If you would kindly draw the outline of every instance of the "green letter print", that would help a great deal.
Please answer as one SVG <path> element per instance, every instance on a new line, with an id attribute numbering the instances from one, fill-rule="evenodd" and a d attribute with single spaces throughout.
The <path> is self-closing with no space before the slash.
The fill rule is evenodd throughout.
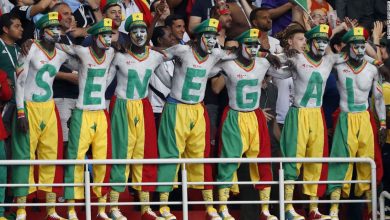
<path id="1" fill-rule="evenodd" d="M 316 99 L 316 106 L 320 108 L 322 96 L 322 87 L 323 81 L 322 77 L 320 73 L 316 71 L 314 71 L 311 75 L 304 95 L 300 103 L 301 106 L 306 107 L 310 99 L 312 98 Z M 315 90 L 315 94 L 314 92 Z"/>
<path id="2" fill-rule="evenodd" d="M 354 85 L 353 79 L 349 77 L 346 77 L 346 83 L 347 95 L 348 109 L 353 112 L 356 111 L 363 111 L 367 108 L 365 104 L 355 105 L 354 94 L 354 88 L 353 83 Z"/>
<path id="3" fill-rule="evenodd" d="M 187 70 L 185 80 L 183 87 L 182 95 L 182 99 L 188 101 L 199 102 L 199 96 L 190 94 L 190 90 L 200 90 L 201 88 L 201 83 L 192 82 L 194 78 L 198 78 L 205 77 L 206 73 L 206 70 L 204 69 L 199 69 L 187 68 Z"/>
<path id="4" fill-rule="evenodd" d="M 35 102 L 44 102 L 49 100 L 49 99 L 52 95 L 52 89 L 51 89 L 49 84 L 45 81 L 44 82 L 43 76 L 46 72 L 48 73 L 50 77 L 54 77 L 56 75 L 57 71 L 55 67 L 53 65 L 49 64 L 44 64 L 38 71 L 35 78 L 37 86 L 41 88 L 45 91 L 45 94 L 41 95 L 37 94 L 33 94 L 32 99 Z"/>
<path id="5" fill-rule="evenodd" d="M 137 91 L 140 97 L 144 97 L 145 95 L 149 80 L 151 76 L 152 72 L 152 70 L 150 69 L 146 69 L 146 72 L 142 82 L 141 81 L 136 70 L 130 69 L 128 71 L 128 81 L 126 95 L 128 99 L 134 99 L 134 90 L 137 89 Z"/>
<path id="6" fill-rule="evenodd" d="M 88 69 L 86 82 L 85 84 L 83 102 L 84 105 L 96 105 L 101 104 L 101 100 L 102 101 L 100 97 L 93 97 L 91 96 L 92 92 L 101 92 L 102 88 L 102 85 L 100 84 L 94 84 L 94 78 L 97 77 L 103 77 L 106 71 L 106 69 Z"/>
<path id="7" fill-rule="evenodd" d="M 258 79 L 254 79 L 250 80 L 242 80 L 238 81 L 236 89 L 237 94 L 236 97 L 237 106 L 242 109 L 248 109 L 253 108 L 256 104 L 258 99 L 259 99 L 258 95 L 259 96 L 258 92 L 254 92 L 245 94 L 243 94 L 243 90 L 245 86 L 255 87 L 258 86 Z M 245 103 L 244 100 L 249 100 L 252 102 Z"/>

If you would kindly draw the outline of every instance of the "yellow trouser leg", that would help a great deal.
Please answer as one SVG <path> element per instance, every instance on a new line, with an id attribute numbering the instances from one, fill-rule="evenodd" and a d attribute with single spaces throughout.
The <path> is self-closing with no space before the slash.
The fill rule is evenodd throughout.
<path id="1" fill-rule="evenodd" d="M 372 192 L 371 190 L 367 190 L 365 193 L 365 196 L 367 200 L 371 200 L 372 198 Z M 368 213 L 372 213 L 372 204 L 373 203 L 369 202 L 367 204 L 368 209 Z"/>

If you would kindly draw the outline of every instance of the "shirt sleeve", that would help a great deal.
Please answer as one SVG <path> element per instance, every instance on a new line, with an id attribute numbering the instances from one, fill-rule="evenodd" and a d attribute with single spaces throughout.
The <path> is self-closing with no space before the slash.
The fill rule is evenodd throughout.
<path id="1" fill-rule="evenodd" d="M 22 6 L 15 8 L 16 10 L 16 12 L 21 19 L 30 20 L 31 20 L 31 15 L 30 17 L 31 8 L 33 7 L 29 6 Z"/>
<path id="2" fill-rule="evenodd" d="M 276 6 L 274 2 L 274 0 L 263 0 L 261 6 L 263 8 L 267 8 L 272 9 L 270 8 L 275 8 Z"/>

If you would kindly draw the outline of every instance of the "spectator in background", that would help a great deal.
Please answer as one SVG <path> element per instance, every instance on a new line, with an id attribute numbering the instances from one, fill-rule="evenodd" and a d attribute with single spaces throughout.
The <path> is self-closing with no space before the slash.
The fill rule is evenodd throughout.
<path id="1" fill-rule="evenodd" d="M 34 34 L 35 26 L 32 20 L 32 18 L 36 15 L 45 11 L 49 6 L 52 2 L 52 0 L 41 0 L 35 4 L 34 5 L 34 1 L 28 0 L 10 0 L 11 3 L 15 5 L 15 6 L 11 11 L 10 13 L 13 13 L 18 15 L 22 24 L 23 31 L 23 35 L 21 39 L 16 42 L 19 46 L 28 39 L 30 39 L 34 38 Z"/>
<path id="2" fill-rule="evenodd" d="M 337 15 L 341 21 L 346 17 L 353 19 L 357 19 L 360 24 L 372 24 L 376 20 L 386 20 L 387 16 L 386 15 L 386 1 L 382 0 L 336 0 L 336 5 Z"/>
<path id="3" fill-rule="evenodd" d="M 71 10 L 71 8 L 64 2 L 60 2 L 55 5 L 52 9 L 52 11 L 56 11 L 60 13 L 62 20 L 61 18 L 60 25 L 61 23 L 62 37 L 68 38 L 67 39 L 67 41 L 73 44 L 75 44 L 80 45 L 86 36 L 87 34 L 87 29 L 85 28 L 80 28 L 76 26 L 76 22 Z"/>
<path id="4" fill-rule="evenodd" d="M 199 1 L 199 0 L 194 3 L 189 21 L 189 26 L 188 28 L 191 33 L 193 28 L 197 26 L 198 24 L 206 19 L 210 18 L 211 14 L 211 7 L 216 6 L 221 9 L 227 7 L 230 9 L 232 18 L 232 26 L 227 31 L 227 37 L 234 38 L 249 28 L 249 23 L 244 11 L 236 0 L 205 0 Z"/>
<path id="5" fill-rule="evenodd" d="M 157 21 L 156 25 L 155 25 L 156 27 L 161 26 L 165 26 L 165 20 L 170 14 L 170 9 L 169 7 L 165 7 L 165 9 L 162 14 Z M 156 13 L 156 6 L 161 2 L 160 0 L 156 0 L 151 4 L 150 9 L 151 12 L 153 17 L 155 17 Z"/>
<path id="6" fill-rule="evenodd" d="M 261 49 L 266 50 L 274 54 L 283 52 L 283 48 L 280 45 L 280 41 L 273 37 L 270 36 L 269 37 L 267 33 L 271 30 L 272 26 L 272 22 L 271 15 L 269 11 L 269 9 L 263 8 L 257 8 L 250 12 L 250 21 L 252 26 L 257 28 L 261 31 L 261 35 L 262 37 L 260 38 L 261 44 Z"/>
<path id="7" fill-rule="evenodd" d="M 122 13 L 124 17 L 123 20 L 126 20 L 131 14 L 139 12 L 143 13 L 145 22 L 149 27 L 152 23 L 152 17 L 149 4 L 149 1 L 143 0 L 123 0 L 120 4 L 121 10 L 122 8 Z M 126 33 L 124 26 L 124 21 L 119 28 L 120 31 Z"/>
<path id="8" fill-rule="evenodd" d="M 191 2 L 195 0 L 166 0 L 167 4 L 169 5 L 170 11 L 174 14 L 175 14 L 179 15 L 183 17 L 187 17 L 187 20 L 186 20 L 188 23 L 188 18 L 190 17 L 190 13 L 192 8 L 192 4 L 190 4 Z"/>
<path id="9" fill-rule="evenodd" d="M 149 91 L 148 95 L 152 106 L 155 118 L 156 128 L 158 131 L 160 120 L 161 115 L 166 99 L 169 94 L 170 88 L 166 87 L 155 74 L 152 74 L 150 81 L 149 87 Z M 151 38 L 153 45 L 160 48 L 165 49 L 177 44 L 176 39 L 172 33 L 171 28 L 164 26 L 160 26 L 155 28 L 152 38 Z M 170 60 L 163 63 L 156 71 L 163 71 L 171 77 L 173 76 L 174 65 L 174 61 Z"/>
<path id="10" fill-rule="evenodd" d="M 262 3 L 262 7 L 270 9 L 269 11 L 271 16 L 272 21 L 273 19 L 272 26 L 272 34 L 270 35 L 274 36 L 279 32 L 283 30 L 291 23 L 292 19 L 292 9 L 294 5 L 288 0 L 263 0 Z"/>
<path id="11" fill-rule="evenodd" d="M 56 75 L 53 84 L 53 97 L 55 102 L 58 109 L 59 114 L 61 122 L 63 137 L 64 146 L 67 147 L 69 129 L 67 123 L 71 115 L 72 110 L 76 107 L 76 101 L 79 93 L 78 88 L 78 71 L 70 69 L 62 65 L 59 71 Z M 52 10 L 58 12 L 62 19 L 60 21 L 61 34 L 59 43 L 67 45 L 78 44 L 73 36 L 72 38 L 72 33 L 68 32 L 74 20 L 70 7 L 65 3 L 63 2 L 56 5 Z M 81 37 L 77 40 L 79 41 L 84 38 Z"/>
<path id="12" fill-rule="evenodd" d="M 166 26 L 171 28 L 172 33 L 176 40 L 177 44 L 181 44 L 183 45 L 190 40 L 185 28 L 185 22 L 184 18 L 178 15 L 172 14 L 173 15 L 169 15 L 165 20 L 165 24 Z"/>
<path id="13" fill-rule="evenodd" d="M 5 71 L 11 83 L 11 87 L 14 87 L 15 83 L 15 70 L 17 63 L 17 59 L 20 48 L 16 45 L 16 41 L 21 40 L 23 32 L 22 24 L 18 15 L 16 14 L 6 13 L 1 16 L 0 19 L 0 65 L 3 71 Z"/>
<path id="14" fill-rule="evenodd" d="M 307 2 L 311 5 L 308 7 L 310 7 L 310 11 L 313 12 L 314 10 L 321 9 L 326 13 L 330 11 L 333 11 L 333 9 L 331 5 L 325 0 L 311 0 Z"/>
<path id="15" fill-rule="evenodd" d="M 91 26 L 102 19 L 102 15 L 100 11 L 98 2 L 95 0 L 63 0 L 71 9 L 76 21 L 77 27 L 84 28 Z"/>

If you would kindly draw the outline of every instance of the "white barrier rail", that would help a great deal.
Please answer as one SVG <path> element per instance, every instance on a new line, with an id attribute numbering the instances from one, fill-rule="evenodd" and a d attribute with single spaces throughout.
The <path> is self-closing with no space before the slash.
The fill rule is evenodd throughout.
<path id="1" fill-rule="evenodd" d="M 224 202 L 216 201 L 212 202 L 198 201 L 188 201 L 188 195 L 187 191 L 188 185 L 217 185 L 229 183 L 234 184 L 278 184 L 279 188 L 279 200 L 266 202 L 270 204 L 279 204 L 279 212 L 280 220 L 284 220 L 284 208 L 285 204 L 284 193 L 284 184 L 291 184 L 340 183 L 371 183 L 372 196 L 372 200 L 321 200 L 317 201 L 311 200 L 294 200 L 288 202 L 293 204 L 314 202 L 323 203 L 359 203 L 372 202 L 372 210 L 377 210 L 377 195 L 376 172 L 376 164 L 372 159 L 368 158 L 209 158 L 205 159 L 125 159 L 118 160 L 114 159 L 108 160 L 2 160 L 3 165 L 9 166 L 20 165 L 82 165 L 86 165 L 131 164 L 182 164 L 182 182 L 146 183 L 118 183 L 114 185 L 124 185 L 128 186 L 137 185 L 182 185 L 182 202 L 170 202 L 166 203 L 156 202 L 129 202 L 107 203 L 91 203 L 90 186 L 111 186 L 115 183 L 91 183 L 90 178 L 90 174 L 87 167 L 85 171 L 84 183 L 64 184 L 0 184 L 0 187 L 42 186 L 84 186 L 85 190 L 85 203 L 60 203 L 50 204 L 46 203 L 22 204 L 2 204 L 2 206 L 16 206 L 20 205 L 31 206 L 85 206 L 86 219 L 91 220 L 91 206 L 104 205 L 144 205 L 142 204 L 157 205 L 163 204 L 172 205 L 182 205 L 183 213 L 183 220 L 188 220 L 188 205 L 201 204 L 262 204 L 262 201 L 232 201 Z M 279 181 L 257 182 L 220 182 L 187 182 L 186 164 L 212 164 L 215 163 L 280 163 L 279 176 Z M 369 163 L 371 167 L 371 181 L 359 181 L 355 180 L 349 181 L 285 181 L 284 176 L 283 163 L 352 163 Z M 377 220 L 376 211 L 372 211 L 372 220 Z"/>
<path id="2" fill-rule="evenodd" d="M 385 198 L 390 199 L 390 193 L 386 191 L 383 191 L 380 195 L 379 199 L 380 207 L 380 220 L 385 220 Z"/>

